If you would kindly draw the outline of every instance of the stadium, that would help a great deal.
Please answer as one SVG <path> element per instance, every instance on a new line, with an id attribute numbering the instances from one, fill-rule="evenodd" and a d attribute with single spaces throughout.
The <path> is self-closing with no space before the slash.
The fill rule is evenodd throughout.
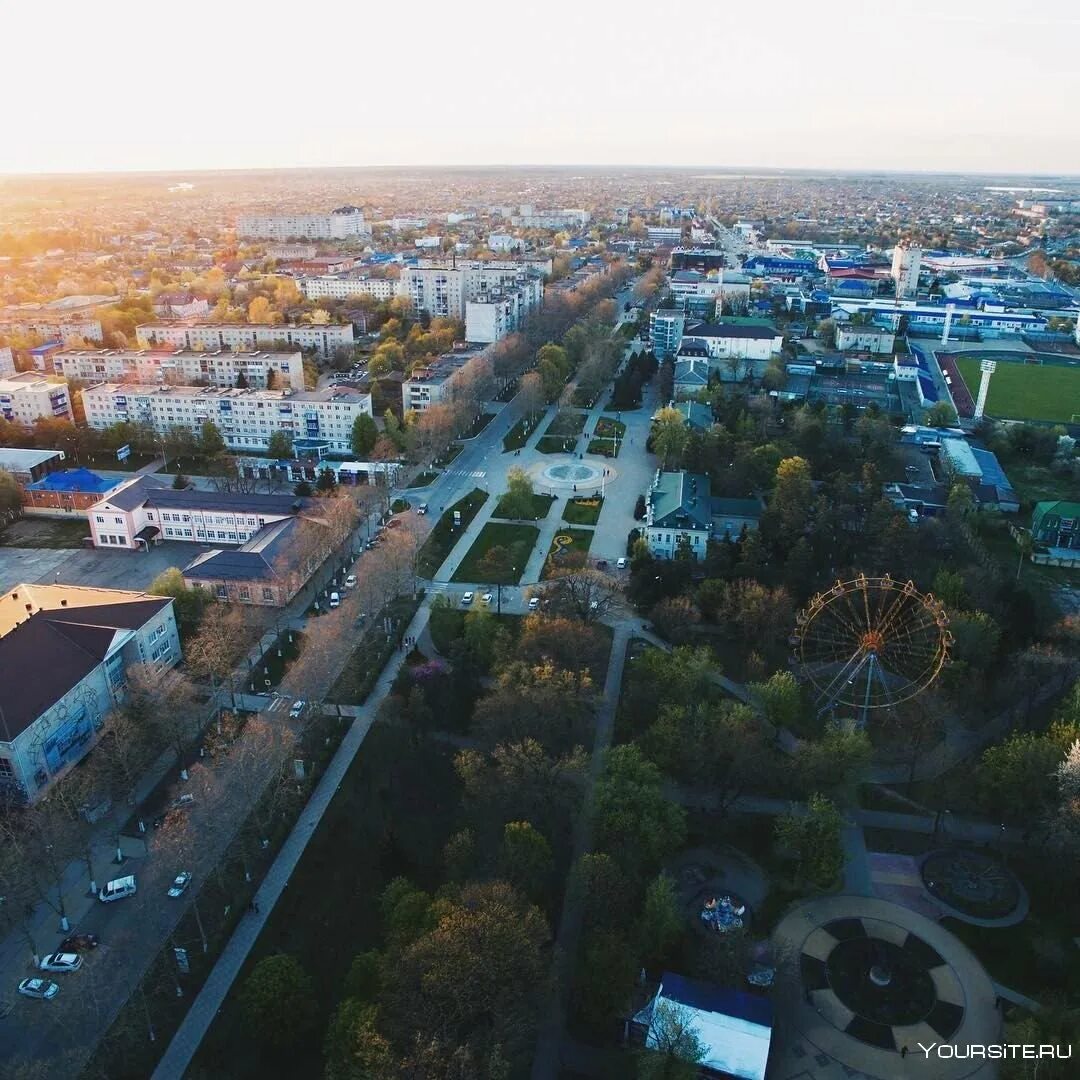
<path id="1" fill-rule="evenodd" d="M 1051 423 L 1080 424 L 1080 358 L 1038 353 L 1025 354 L 1002 351 L 984 352 L 973 351 L 961 353 L 937 353 L 937 359 L 944 374 L 950 376 L 952 393 L 959 416 L 971 418 L 981 379 L 980 362 L 985 359 L 996 361 L 998 366 L 991 378 L 985 411 L 988 416 L 1006 420 L 1029 420 Z"/>

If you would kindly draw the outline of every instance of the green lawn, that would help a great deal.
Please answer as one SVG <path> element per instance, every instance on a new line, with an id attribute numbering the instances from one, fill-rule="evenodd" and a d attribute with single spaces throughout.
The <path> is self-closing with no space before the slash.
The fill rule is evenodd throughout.
<path id="1" fill-rule="evenodd" d="M 62 549 L 82 548 L 83 539 L 91 535 L 89 524 L 84 517 L 60 519 L 54 519 L 34 516 L 20 519 L 0 529 L 0 546 L 11 547 Z"/>
<path id="2" fill-rule="evenodd" d="M 575 449 L 577 442 L 577 436 L 563 437 L 544 435 L 537 442 L 535 448 L 538 452 L 546 454 L 563 453 L 570 453 Z"/>
<path id="3" fill-rule="evenodd" d="M 508 452 L 523 448 L 536 425 L 532 418 L 523 416 L 513 427 L 503 439 L 504 452 Z"/>
<path id="4" fill-rule="evenodd" d="M 589 442 L 587 449 L 588 453 L 609 458 L 615 457 L 624 444 L 620 440 L 617 444 L 608 439 L 599 440 L 594 439 Z"/>
<path id="5" fill-rule="evenodd" d="M 546 557 L 541 577 L 546 578 L 559 568 L 566 555 L 575 554 L 587 555 L 590 546 L 594 535 L 592 530 L 577 528 L 567 528 L 559 531 L 553 539 L 551 547 Z M 569 543 L 564 542 L 569 537 Z"/>
<path id="6" fill-rule="evenodd" d="M 481 582 L 497 584 L 501 578 L 501 584 L 517 584 L 537 541 L 539 530 L 533 526 L 489 521 L 484 527 L 454 574 L 452 580 L 462 582 Z M 486 554 L 495 546 L 501 546 L 509 552 L 511 568 L 503 573 L 492 572 L 482 565 Z"/>
<path id="7" fill-rule="evenodd" d="M 597 498 L 575 498 L 567 501 L 562 516 L 562 520 L 572 525 L 578 525 L 593 526 L 597 524 L 603 505 L 603 499 Z"/>
<path id="8" fill-rule="evenodd" d="M 996 371 L 991 379 L 986 411 L 991 416 L 1007 419 L 1024 419 L 1066 422 L 1080 419 L 1080 367 L 1025 364 L 998 360 Z M 968 355 L 957 358 L 956 363 L 974 399 L 977 395 L 980 379 L 980 357 Z"/>
<path id="9" fill-rule="evenodd" d="M 582 432 L 587 418 L 584 413 L 563 409 L 554 416 L 546 431 L 544 436 L 576 436 Z"/>
<path id="10" fill-rule="evenodd" d="M 482 489 L 476 488 L 469 494 L 447 509 L 435 526 L 420 549 L 417 559 L 417 572 L 419 576 L 430 578 L 436 573 L 469 523 L 489 496 Z M 459 526 L 454 525 L 454 510 L 460 511 L 461 519 Z"/>
<path id="11" fill-rule="evenodd" d="M 531 498 L 532 509 L 530 513 L 525 515 L 513 515 L 507 512 L 504 505 L 508 496 L 508 492 L 500 498 L 491 516 L 497 518 L 519 520 L 540 520 L 546 518 L 553 502 L 555 497 L 543 494 L 534 494 Z"/>

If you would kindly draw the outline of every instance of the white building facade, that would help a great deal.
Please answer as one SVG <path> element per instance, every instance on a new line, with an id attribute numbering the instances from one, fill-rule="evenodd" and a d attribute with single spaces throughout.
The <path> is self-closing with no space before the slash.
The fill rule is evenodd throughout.
<path id="1" fill-rule="evenodd" d="M 363 212 L 355 207 L 342 207 L 323 214 L 247 215 L 240 217 L 237 224 L 237 235 L 244 238 L 287 240 L 300 238 L 309 239 L 344 239 L 369 236 L 372 228 L 366 223 Z"/>
<path id="2" fill-rule="evenodd" d="M 369 295 L 380 301 L 390 300 L 399 293 L 399 284 L 396 279 L 385 278 L 336 276 L 298 277 L 296 283 L 306 298 L 313 299 L 329 298 L 342 300 L 361 295 Z"/>
<path id="3" fill-rule="evenodd" d="M 307 441 L 335 453 L 350 453 L 353 422 L 360 415 L 372 416 L 371 395 L 339 386 L 316 391 L 230 389 L 210 387 L 103 383 L 81 391 L 87 425 L 100 431 L 122 421 L 147 425 L 160 435 L 180 426 L 196 433 L 207 420 L 216 425 L 231 450 L 266 450 L 273 431 L 286 431 L 296 442 Z"/>
<path id="4" fill-rule="evenodd" d="M 466 301 L 466 341 L 478 343 L 493 343 L 521 329 L 527 316 L 542 305 L 543 285 L 539 278 L 523 278 L 514 286 L 504 289 L 498 288 L 480 295 L 474 300 Z"/>
<path id="5" fill-rule="evenodd" d="M 143 349 L 166 345 L 179 349 L 200 349 L 207 350 L 240 349 L 252 351 L 292 346 L 304 350 L 310 350 L 329 360 L 338 348 L 352 349 L 356 343 L 352 324 L 335 324 L 290 326 L 286 325 L 179 323 L 152 323 L 136 327 L 137 342 Z"/>
<path id="6" fill-rule="evenodd" d="M 508 289 L 518 286 L 527 286 L 537 273 L 517 262 L 482 262 L 434 263 L 422 261 L 418 266 L 403 268 L 400 282 L 401 294 L 408 297 L 414 315 L 426 310 L 432 317 L 452 318 L 464 321 L 466 317 L 466 303 L 480 299 L 481 295 L 497 289 Z M 543 298 L 543 284 L 538 282 L 540 291 L 537 307 Z"/>
<path id="7" fill-rule="evenodd" d="M 2 347 L 0 350 L 0 378 L 6 378 L 16 374 L 16 370 L 13 353 L 11 347 Z"/>
<path id="8" fill-rule="evenodd" d="M 0 380 L 0 416 L 9 421 L 28 426 L 40 419 L 74 420 L 67 385 L 49 381 L 41 375 L 34 372 L 22 372 Z"/>
<path id="9" fill-rule="evenodd" d="M 79 346 L 89 342 L 102 342 L 103 333 L 100 321 L 96 319 L 79 317 L 70 317 L 26 316 L 0 319 L 0 334 L 9 335 L 14 334 L 36 336 L 46 342 L 59 340 L 70 346 Z"/>
<path id="10" fill-rule="evenodd" d="M 897 244 L 893 251 L 891 271 L 891 276 L 896 283 L 897 295 L 903 298 L 910 298 L 917 296 L 919 276 L 921 268 L 922 252 L 920 247 L 901 244 Z"/>

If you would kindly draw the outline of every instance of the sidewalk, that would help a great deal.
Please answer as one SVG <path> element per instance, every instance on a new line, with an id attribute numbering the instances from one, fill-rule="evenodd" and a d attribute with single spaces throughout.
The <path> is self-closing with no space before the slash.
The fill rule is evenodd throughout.
<path id="1" fill-rule="evenodd" d="M 152 1075 L 153 1080 L 181 1080 L 209 1029 L 290 878 L 368 733 L 382 701 L 386 698 L 406 657 L 405 651 L 397 651 L 386 665 L 365 705 L 359 709 L 353 722 L 255 895 L 256 908 L 239 923 Z M 407 636 L 420 637 L 426 628 L 429 615 L 429 601 L 425 600 L 406 630 Z"/>

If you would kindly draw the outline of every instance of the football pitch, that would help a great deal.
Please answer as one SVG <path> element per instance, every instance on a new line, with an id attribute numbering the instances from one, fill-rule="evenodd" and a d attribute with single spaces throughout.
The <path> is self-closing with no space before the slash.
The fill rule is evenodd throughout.
<path id="1" fill-rule="evenodd" d="M 1028 364 L 999 360 L 991 380 L 986 408 L 987 415 L 1004 419 L 1024 419 L 1061 422 L 1080 422 L 1080 367 Z M 976 354 L 956 357 L 956 363 L 974 400 L 977 396 L 981 375 L 979 364 L 982 357 Z"/>

